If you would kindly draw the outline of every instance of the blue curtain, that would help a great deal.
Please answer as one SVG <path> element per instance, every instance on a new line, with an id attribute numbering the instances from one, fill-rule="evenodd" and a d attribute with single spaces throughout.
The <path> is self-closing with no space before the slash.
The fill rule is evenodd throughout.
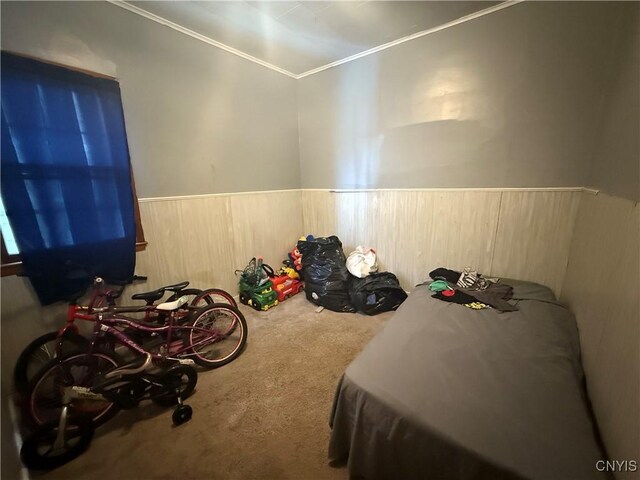
<path id="1" fill-rule="evenodd" d="M 124 280 L 132 276 L 135 268 L 135 247 L 136 233 L 129 156 L 119 86 L 117 82 L 3 52 L 1 65 L 2 109 L 1 182 L 3 203 L 20 252 L 24 274 L 28 276 L 43 305 L 66 299 L 85 286 L 92 276 L 97 275 L 116 280 Z"/>

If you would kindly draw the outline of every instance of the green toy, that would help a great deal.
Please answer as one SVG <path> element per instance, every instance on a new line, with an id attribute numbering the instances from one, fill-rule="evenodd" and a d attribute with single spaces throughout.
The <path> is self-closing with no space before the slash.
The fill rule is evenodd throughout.
<path id="1" fill-rule="evenodd" d="M 241 302 L 259 311 L 265 311 L 279 303 L 277 294 L 273 289 L 273 285 L 269 278 L 273 275 L 273 271 L 270 266 L 263 264 L 262 258 L 257 259 L 254 257 L 240 274 L 239 289 L 239 297 Z"/>

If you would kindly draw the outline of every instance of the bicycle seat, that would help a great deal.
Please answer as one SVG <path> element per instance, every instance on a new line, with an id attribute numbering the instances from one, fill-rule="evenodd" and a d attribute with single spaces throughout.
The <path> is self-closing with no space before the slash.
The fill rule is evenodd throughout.
<path id="1" fill-rule="evenodd" d="M 182 296 L 175 301 L 162 303 L 156 306 L 157 310 L 167 311 L 171 311 L 176 310 L 180 307 L 188 302 L 188 296 Z"/>
<path id="2" fill-rule="evenodd" d="M 164 294 L 164 290 L 165 289 L 161 288 L 156 290 L 148 292 L 135 294 L 130 297 L 134 300 L 143 300 L 150 304 L 161 298 Z"/>
<path id="3" fill-rule="evenodd" d="M 184 281 L 179 283 L 167 286 L 161 287 L 165 290 L 172 291 L 172 292 L 177 293 L 182 290 L 188 286 L 190 282 L 188 281 Z"/>

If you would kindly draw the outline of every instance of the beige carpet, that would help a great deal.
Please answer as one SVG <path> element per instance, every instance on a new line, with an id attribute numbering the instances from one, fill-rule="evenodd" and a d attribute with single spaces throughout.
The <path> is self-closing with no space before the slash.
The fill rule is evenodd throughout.
<path id="1" fill-rule="evenodd" d="M 232 363 L 219 369 L 200 372 L 196 393 L 186 402 L 194 408 L 193 420 L 179 427 L 172 427 L 171 412 L 146 402 L 134 410 L 123 412 L 98 430 L 89 451 L 69 464 L 39 477 L 49 479 L 288 479 L 347 479 L 346 469 L 334 469 L 327 466 L 328 420 L 337 381 L 347 365 L 379 330 L 392 313 L 369 317 L 359 314 L 339 314 L 325 310 L 317 314 L 314 306 L 301 294 L 268 311 L 259 313 L 242 306 L 249 326 L 248 342 L 244 353 Z"/>

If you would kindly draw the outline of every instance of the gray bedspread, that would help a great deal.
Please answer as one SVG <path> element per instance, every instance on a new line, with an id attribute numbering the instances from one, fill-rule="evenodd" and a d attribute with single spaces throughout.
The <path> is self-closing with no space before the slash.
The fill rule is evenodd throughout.
<path id="1" fill-rule="evenodd" d="M 578 479 L 603 478 L 594 465 L 603 457 L 598 447 L 584 397 L 578 335 L 573 315 L 558 303 L 549 288 L 526 282 L 504 281 L 514 286 L 514 300 L 520 311 L 503 313 L 492 310 L 474 311 L 463 306 L 433 299 L 426 286 L 417 287 L 384 328 L 348 367 L 338 387 L 331 416 L 330 465 L 347 465 L 351 476 L 369 479 L 498 479 L 502 478 L 555 479 Z"/>

